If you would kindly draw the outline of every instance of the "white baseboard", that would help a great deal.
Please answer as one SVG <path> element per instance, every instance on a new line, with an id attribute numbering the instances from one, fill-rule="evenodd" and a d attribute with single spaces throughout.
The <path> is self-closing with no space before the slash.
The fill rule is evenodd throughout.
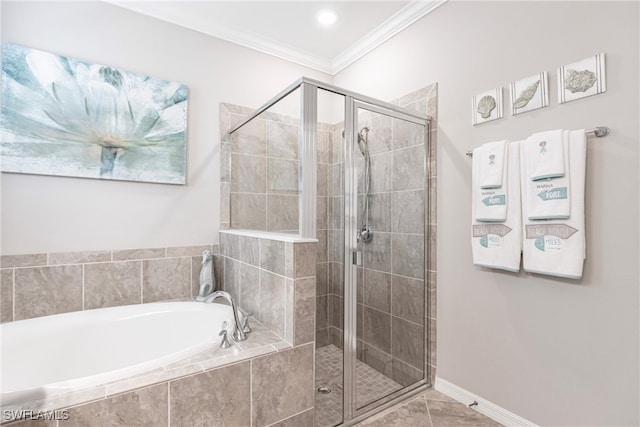
<path id="1" fill-rule="evenodd" d="M 537 425 L 489 401 L 454 384 L 440 378 L 436 377 L 434 388 L 438 391 L 467 406 L 475 401 L 479 403 L 472 408 L 497 422 L 509 427 L 538 427 Z"/>

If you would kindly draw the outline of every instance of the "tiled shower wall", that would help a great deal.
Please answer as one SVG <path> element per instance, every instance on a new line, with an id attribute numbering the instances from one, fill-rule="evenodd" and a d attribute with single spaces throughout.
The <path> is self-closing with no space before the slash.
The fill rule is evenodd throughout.
<path id="1" fill-rule="evenodd" d="M 430 177 L 416 176 L 411 170 L 418 167 L 410 162 L 425 158 L 423 149 L 409 143 L 405 146 L 384 148 L 394 132 L 406 132 L 391 123 L 391 119 L 380 116 L 362 120 L 372 128 L 370 139 L 379 139 L 381 149 L 372 153 L 372 192 L 376 193 L 376 180 L 386 187 L 371 197 L 371 215 L 379 215 L 371 223 L 386 224 L 387 230 L 379 229 L 382 239 L 378 239 L 379 251 L 371 251 L 371 255 L 385 263 L 384 256 L 391 258 L 390 249 L 395 238 L 397 260 L 403 257 L 402 248 L 409 258 L 429 258 L 428 270 L 409 274 L 395 274 L 389 269 L 369 269 L 360 273 L 368 275 L 358 290 L 359 346 L 358 357 L 401 383 L 412 382 L 423 362 L 422 352 L 414 347 L 407 347 L 402 344 L 416 335 L 424 336 L 424 325 L 428 326 L 428 343 L 425 339 L 426 351 L 430 351 L 430 358 L 424 357 L 424 364 L 430 363 L 431 381 L 435 379 L 436 217 L 436 113 L 437 85 L 433 84 L 393 102 L 398 105 L 430 115 L 433 119 L 431 126 Z M 344 277 L 344 261 L 343 152 L 342 123 L 331 125 L 319 123 L 318 127 L 317 150 L 317 225 L 316 346 L 320 347 L 330 343 L 342 348 L 343 337 Z M 221 173 L 221 228 L 238 228 L 239 224 L 231 224 L 233 204 L 230 210 L 229 202 L 233 197 L 230 168 L 233 153 L 242 155 L 240 145 L 255 146 L 261 138 L 268 139 L 268 128 L 282 128 L 284 124 L 291 126 L 289 132 L 271 131 L 270 135 L 279 135 L 282 146 L 293 147 L 298 141 L 297 128 L 293 131 L 295 120 L 271 113 L 263 114 L 257 119 L 265 122 L 246 129 L 245 133 L 223 144 L 223 167 Z M 428 193 L 429 200 L 426 224 L 418 233 L 392 232 L 392 214 L 383 215 L 380 208 L 395 203 L 422 203 Z M 249 114 L 252 110 L 223 103 L 220 109 L 221 128 L 223 132 Z M 392 172 L 396 166 L 401 167 L 396 178 L 399 188 L 403 185 L 403 174 L 412 183 L 418 177 L 424 184 L 421 189 L 407 187 L 395 192 Z M 268 228 L 267 220 L 262 221 L 263 210 L 261 204 L 242 207 L 257 213 L 253 229 Z M 428 254 L 414 253 L 411 249 L 428 247 Z M 417 242 L 428 235 L 423 230 L 428 230 L 429 242 Z M 269 194 L 267 190 L 265 206 L 269 209 Z M 392 334 L 393 323 L 401 333 Z M 425 275 L 427 287 L 423 289 L 422 280 Z M 402 228 L 406 222 L 400 221 L 395 225 Z M 403 336 L 402 331 L 409 331 L 410 336 Z M 371 264 L 372 259 L 365 260 L 365 264 Z M 369 289 L 363 293 L 364 283 Z M 414 303 L 425 300 L 425 305 Z M 269 151 L 268 142 L 263 150 Z"/>
<path id="2" fill-rule="evenodd" d="M 214 255 L 214 268 L 217 284 L 221 281 L 222 264 L 217 245 L 197 245 L 199 246 L 75 252 L 69 253 L 48 253 L 17 255 L 3 255 L 0 259 L 0 321 L 5 322 L 74 311 L 176 299 L 197 295 L 199 288 L 199 276 L 203 250 L 210 250 Z"/>
<path id="3" fill-rule="evenodd" d="M 233 296 L 242 310 L 251 314 L 265 326 L 291 344 L 298 345 L 313 342 L 315 337 L 316 277 L 316 242 L 304 240 L 283 241 L 276 238 L 256 237 L 233 231 L 220 231 L 221 254 L 224 264 L 223 288 Z"/>
<path id="4" fill-rule="evenodd" d="M 343 123 L 339 123 L 334 126 L 331 144 L 331 163 L 328 169 L 329 206 L 328 211 L 328 239 L 327 243 L 329 264 L 328 275 L 328 308 L 329 342 L 343 349 L 344 287 L 344 189 L 343 183 L 344 146 L 344 138 L 342 137 Z"/>
<path id="5" fill-rule="evenodd" d="M 299 220 L 298 196 L 299 192 L 298 173 L 298 165 L 299 118 L 265 111 L 230 136 L 223 136 L 221 147 L 221 228 L 247 229 L 297 233 Z M 221 132 L 225 132 L 246 118 L 252 111 L 243 107 L 221 103 L 220 110 Z"/>
<path id="6" fill-rule="evenodd" d="M 221 136 L 222 140 L 221 197 L 221 229 L 240 228 L 259 230 L 298 232 L 297 169 L 299 133 L 298 118 L 267 112 L 262 114 L 233 134 L 231 138 L 225 136 L 226 131 L 250 115 L 253 110 L 240 106 L 223 103 L 220 107 Z M 332 166 L 337 163 L 333 150 L 333 142 L 342 128 L 335 130 L 336 126 L 318 122 L 317 129 L 317 276 L 316 287 L 317 309 L 316 314 L 317 346 L 324 346 L 330 342 L 328 313 L 329 307 L 329 277 L 331 270 L 328 245 L 329 236 L 334 226 L 329 220 L 331 208 L 338 209 L 333 198 Z M 245 181 L 259 193 L 246 193 Z M 336 152 L 341 152 L 342 148 L 339 144 Z M 334 266 L 333 274 L 338 273 Z"/>
<path id="7" fill-rule="evenodd" d="M 316 236 L 318 240 L 317 261 L 317 273 L 316 338 L 316 347 L 326 346 L 330 341 L 330 334 L 328 312 L 330 291 L 329 286 L 329 277 L 331 270 L 331 263 L 329 259 L 329 251 L 328 244 L 331 231 L 333 225 L 330 220 L 330 211 L 332 207 L 332 183 L 330 179 L 333 160 L 333 142 L 335 137 L 334 126 L 325 124 L 319 122 L 317 135 L 317 219 Z"/>
<path id="8" fill-rule="evenodd" d="M 364 268 L 358 273 L 358 358 L 401 384 L 409 384 L 421 377 L 422 364 L 431 363 L 429 371 L 433 382 L 435 370 L 436 192 L 436 85 L 434 84 L 401 98 L 393 103 L 432 116 L 430 177 L 416 171 L 423 171 L 424 144 L 419 144 L 412 132 L 417 127 L 385 116 L 364 114 L 359 119 L 359 128 L 365 125 L 370 126 L 369 138 L 371 161 L 370 221 L 375 230 L 373 241 L 364 247 Z M 341 124 L 335 128 L 331 172 L 328 243 L 329 253 L 329 276 L 328 315 L 330 342 L 342 348 L 343 312 L 343 237 L 342 143 Z M 431 351 L 430 359 L 423 357 L 423 349 L 416 346 L 421 344 L 425 325 L 430 329 L 424 351 Z M 428 195 L 429 202 L 424 224 L 415 221 L 422 216 L 422 207 Z M 359 212 L 363 205 L 363 176 L 359 176 Z M 427 247 L 428 270 L 424 271 L 422 261 L 425 255 L 421 250 Z M 363 170 L 363 159 L 359 159 L 359 171 Z M 429 242 L 425 241 L 425 230 L 429 231 Z M 425 276 L 427 287 L 422 286 Z"/>
<path id="9" fill-rule="evenodd" d="M 424 128 L 408 122 L 376 114 L 363 114 L 361 122 L 370 126 L 371 172 L 371 193 L 369 197 L 369 217 L 375 233 L 371 242 L 360 246 L 363 253 L 363 267 L 359 272 L 357 280 L 359 292 L 357 315 L 359 329 L 358 352 L 362 360 L 402 385 L 414 383 L 423 377 L 424 357 L 424 302 L 425 298 L 424 269 L 424 252 L 425 184 L 424 161 L 425 157 Z M 364 210 L 364 176 L 359 178 L 359 213 Z M 365 159 L 359 158 L 362 166 Z"/>

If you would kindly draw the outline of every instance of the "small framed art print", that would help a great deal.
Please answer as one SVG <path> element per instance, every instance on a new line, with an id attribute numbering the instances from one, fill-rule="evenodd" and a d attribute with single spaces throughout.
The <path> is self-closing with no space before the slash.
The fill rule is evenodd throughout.
<path id="1" fill-rule="evenodd" d="M 510 83 L 510 93 L 512 114 L 515 115 L 549 106 L 548 85 L 548 77 L 547 72 L 542 72 Z"/>
<path id="2" fill-rule="evenodd" d="M 605 54 L 601 53 L 564 66 L 558 69 L 558 97 L 560 103 L 564 103 L 578 99 L 602 93 L 606 91 L 605 61 Z"/>
<path id="3" fill-rule="evenodd" d="M 502 86 L 494 89 L 484 92 L 472 97 L 472 124 L 476 125 L 502 118 L 503 116 L 502 91 Z"/>

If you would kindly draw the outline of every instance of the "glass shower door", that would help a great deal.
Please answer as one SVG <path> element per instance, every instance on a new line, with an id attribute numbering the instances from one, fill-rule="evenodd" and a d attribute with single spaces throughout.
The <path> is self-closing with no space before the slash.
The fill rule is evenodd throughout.
<path id="1" fill-rule="evenodd" d="M 352 363 L 352 378 L 354 415 L 408 386 L 420 383 L 425 377 L 425 310 L 426 304 L 425 269 L 425 224 L 427 208 L 426 137 L 426 122 L 421 119 L 368 104 L 355 102 L 351 159 L 353 179 L 352 209 L 347 220 L 351 235 L 351 264 L 346 276 L 355 287 L 355 308 L 350 315 L 355 318 L 355 359 Z"/>

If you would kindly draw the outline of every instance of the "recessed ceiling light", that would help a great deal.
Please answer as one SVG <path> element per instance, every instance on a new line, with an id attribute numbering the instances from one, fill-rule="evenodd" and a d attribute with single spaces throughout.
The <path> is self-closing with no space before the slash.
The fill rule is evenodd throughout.
<path id="1" fill-rule="evenodd" d="M 337 21 L 338 17 L 336 13 L 332 10 L 328 9 L 325 9 L 320 11 L 317 15 L 317 19 L 320 24 L 327 26 L 329 26 L 333 24 Z"/>

